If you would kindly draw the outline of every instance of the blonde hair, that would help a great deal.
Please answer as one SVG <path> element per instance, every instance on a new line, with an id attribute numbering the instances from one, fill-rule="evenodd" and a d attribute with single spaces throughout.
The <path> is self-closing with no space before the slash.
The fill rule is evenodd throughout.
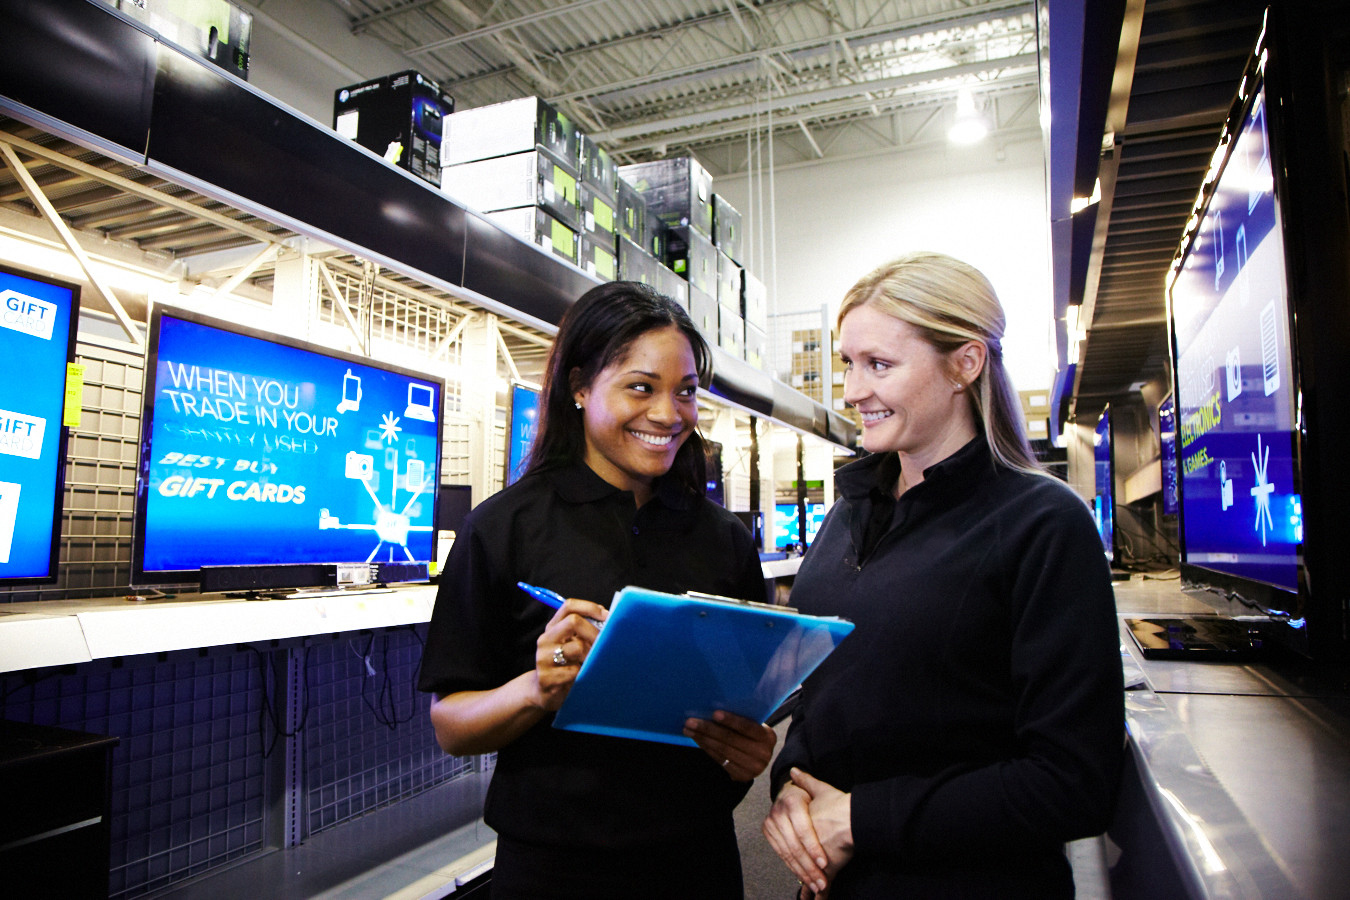
<path id="1" fill-rule="evenodd" d="M 977 379 L 967 389 L 973 414 L 987 440 L 995 460 L 1003 466 L 1023 472 L 1045 474 L 1028 445 L 1022 421 L 1021 404 L 1004 367 L 1001 341 L 1005 327 L 1005 313 L 990 282 L 979 270 L 955 258 L 935 252 L 913 252 L 881 266 L 864 276 L 846 293 L 836 320 L 836 329 L 851 310 L 866 305 L 918 328 L 922 338 L 944 355 L 973 340 L 986 346 L 986 360 Z"/>

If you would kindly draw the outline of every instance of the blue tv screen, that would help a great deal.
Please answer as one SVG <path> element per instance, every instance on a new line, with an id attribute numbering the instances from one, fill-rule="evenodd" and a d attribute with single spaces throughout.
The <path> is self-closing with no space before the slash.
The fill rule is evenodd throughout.
<path id="1" fill-rule="evenodd" d="M 435 377 L 184 312 L 157 308 L 151 322 L 137 488 L 135 583 L 195 580 L 200 566 L 318 563 L 430 562 L 434 557 L 435 503 L 439 472 L 443 381 Z"/>
<path id="2" fill-rule="evenodd" d="M 538 421 L 539 392 L 522 384 L 513 384 L 511 394 L 510 419 L 510 429 L 508 437 L 508 453 L 506 479 L 507 484 L 514 483 L 524 472 L 528 465 L 530 450 L 537 431 Z"/>
<path id="3" fill-rule="evenodd" d="M 1259 83 L 1218 175 L 1200 227 L 1180 267 L 1174 271 L 1168 292 L 1176 348 L 1177 450 L 1180 485 L 1183 562 L 1297 592 L 1303 510 L 1294 456 L 1298 434 L 1284 243 L 1277 209 L 1266 119 L 1265 90 Z"/>
<path id="4" fill-rule="evenodd" d="M 1106 557 L 1114 560 L 1114 516 L 1112 440 L 1109 406 L 1100 416 L 1094 432 L 1094 491 L 1093 512 Z"/>
<path id="5" fill-rule="evenodd" d="M 774 522 L 775 544 L 778 549 L 783 549 L 786 545 L 800 543 L 800 534 L 798 526 L 798 507 L 794 504 L 776 504 L 774 511 Z M 806 542 L 808 546 L 814 541 L 825 514 L 825 505 L 821 503 L 807 503 L 807 535 Z"/>
<path id="6" fill-rule="evenodd" d="M 0 392 L 0 580 L 13 583 L 55 581 L 58 549 L 63 501 L 66 430 L 63 424 L 67 365 L 73 358 L 79 301 L 79 287 L 8 269 L 0 269 L 0 385 L 5 386 Z"/>

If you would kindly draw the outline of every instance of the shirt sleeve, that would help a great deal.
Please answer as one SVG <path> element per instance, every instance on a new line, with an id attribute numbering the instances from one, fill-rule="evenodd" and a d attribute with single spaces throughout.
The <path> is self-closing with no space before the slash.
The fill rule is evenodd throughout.
<path id="1" fill-rule="evenodd" d="M 1013 753 L 984 765 L 969 763 L 925 776 L 909 775 L 853 786 L 852 823 L 856 852 L 902 859 L 955 860 L 992 851 L 1013 856 L 1102 832 L 1107 826 L 1124 748 L 1124 723 L 1117 620 L 1107 567 L 1087 510 L 1079 504 L 1062 503 L 1041 517 L 1025 543 L 1005 550 L 1022 555 L 1011 563 L 1011 687 L 1014 693 Z M 798 750 L 790 733 L 774 772 L 775 788 L 793 763 Z"/>
<path id="2" fill-rule="evenodd" d="M 481 533 L 470 521 L 461 531 L 449 554 L 436 596 L 418 680 L 418 689 L 443 696 L 463 690 L 483 690 L 498 686 L 509 678 L 501 670 L 507 651 L 503 644 L 503 625 L 500 611 L 492 600 L 501 593 Z"/>

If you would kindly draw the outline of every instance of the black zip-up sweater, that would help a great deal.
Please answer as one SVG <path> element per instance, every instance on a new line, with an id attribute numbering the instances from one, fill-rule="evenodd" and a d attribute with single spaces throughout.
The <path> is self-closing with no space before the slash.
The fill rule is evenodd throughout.
<path id="1" fill-rule="evenodd" d="M 1117 623 L 1108 567 L 1088 509 L 1066 485 L 1053 479 L 997 467 L 982 436 L 924 473 L 924 479 L 891 504 L 881 497 L 894 486 L 900 467 L 895 453 L 871 455 L 837 472 L 839 494 L 795 580 L 791 601 L 804 613 L 847 616 L 858 627 L 805 683 L 802 700 L 772 772 L 775 797 L 793 765 L 851 794 L 855 856 L 835 879 L 830 898 L 1070 897 L 1074 890 L 1062 843 L 1105 830 L 1124 749 L 1123 698 Z"/>

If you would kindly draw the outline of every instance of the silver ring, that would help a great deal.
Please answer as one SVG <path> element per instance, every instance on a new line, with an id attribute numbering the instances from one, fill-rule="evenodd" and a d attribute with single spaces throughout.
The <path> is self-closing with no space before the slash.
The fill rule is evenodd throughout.
<path id="1" fill-rule="evenodd" d="M 728 757 L 726 760 L 725 758 L 722 764 L 721 764 L 724 768 L 728 766 L 730 761 Z"/>
<path id="2" fill-rule="evenodd" d="M 563 647 L 560 645 L 553 650 L 552 661 L 556 666 L 565 666 L 568 662 L 564 652 Z"/>

